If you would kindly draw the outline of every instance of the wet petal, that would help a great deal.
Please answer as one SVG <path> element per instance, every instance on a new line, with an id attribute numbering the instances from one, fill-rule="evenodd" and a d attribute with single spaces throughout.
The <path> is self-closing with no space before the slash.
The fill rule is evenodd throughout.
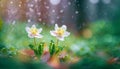
<path id="1" fill-rule="evenodd" d="M 57 36 L 55 31 L 50 31 L 50 34 L 53 36 Z"/>
<path id="2" fill-rule="evenodd" d="M 36 27 L 33 23 L 32 28 L 36 28 Z"/>
<path id="3" fill-rule="evenodd" d="M 57 37 L 59 40 L 64 41 L 64 37 Z"/>
<path id="4" fill-rule="evenodd" d="M 56 25 L 55 23 L 55 30 L 57 30 L 59 28 L 57 23 Z"/>
<path id="5" fill-rule="evenodd" d="M 27 33 L 30 33 L 30 28 L 28 27 L 24 28 L 26 29 Z"/>
<path id="6" fill-rule="evenodd" d="M 42 32 L 42 28 L 38 29 L 38 32 L 41 33 Z"/>
<path id="7" fill-rule="evenodd" d="M 39 34 L 34 37 L 38 38 L 40 38 L 44 37 L 40 34 Z"/>
<path id="8" fill-rule="evenodd" d="M 70 33 L 66 31 L 64 34 L 64 37 L 66 37 L 70 35 Z"/>
<path id="9" fill-rule="evenodd" d="M 62 27 L 60 27 L 64 30 L 67 30 L 67 26 L 66 25 L 62 25 Z"/>
<path id="10" fill-rule="evenodd" d="M 29 39 L 30 38 L 34 38 L 35 37 L 31 34 L 28 34 Z"/>

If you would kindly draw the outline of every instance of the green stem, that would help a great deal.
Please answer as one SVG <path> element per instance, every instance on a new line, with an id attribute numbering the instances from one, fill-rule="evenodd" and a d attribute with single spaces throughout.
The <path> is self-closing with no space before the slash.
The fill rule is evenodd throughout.
<path id="1" fill-rule="evenodd" d="M 57 38 L 56 45 L 57 46 L 58 46 L 59 40 Z"/>
<path id="2" fill-rule="evenodd" d="M 34 44 L 36 47 L 36 39 L 34 37 Z"/>
<path id="3" fill-rule="evenodd" d="M 42 41 L 43 43 L 42 37 L 39 42 L 39 45 Z"/>

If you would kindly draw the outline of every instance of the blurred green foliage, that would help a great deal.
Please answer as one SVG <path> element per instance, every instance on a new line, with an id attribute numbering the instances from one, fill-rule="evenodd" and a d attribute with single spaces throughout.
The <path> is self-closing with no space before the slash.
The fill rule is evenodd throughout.
<path id="1" fill-rule="evenodd" d="M 66 46 L 67 55 L 66 57 L 68 58 L 67 56 L 72 56 L 70 57 L 69 60 L 71 60 L 70 58 L 72 57 L 74 59 L 73 55 L 74 56 L 78 56 L 76 57 L 80 58 L 79 62 L 75 64 L 70 67 L 72 69 L 78 68 L 85 69 L 112 69 L 119 69 L 119 59 L 114 62 L 111 64 L 108 63 L 108 61 L 112 58 L 119 58 L 120 56 L 120 37 L 119 27 L 118 25 L 120 24 L 115 24 L 111 22 L 107 22 L 102 20 L 100 21 L 95 22 L 88 24 L 90 25 L 86 28 L 84 29 L 88 29 L 91 33 L 92 34 L 88 33 L 87 34 L 92 36 L 88 38 L 87 38 L 82 35 L 79 38 L 77 35 L 77 37 L 71 33 L 70 37 L 66 38 L 65 41 L 66 42 L 59 42 L 59 45 L 62 46 L 66 45 L 65 48 Z M 27 49 L 29 49 L 29 44 L 33 44 L 33 39 L 28 38 L 27 34 L 25 30 L 26 24 L 24 23 L 16 23 L 15 25 L 11 24 L 3 24 L 2 29 L 0 33 L 0 49 L 2 52 L 6 52 L 6 53 L 10 52 L 11 53 L 16 52 L 16 50 Z M 38 27 L 42 27 L 44 30 L 42 32 L 43 36 L 44 34 L 44 39 L 37 39 L 37 42 L 47 42 L 47 45 L 49 45 L 49 43 L 52 39 L 53 40 L 55 41 L 56 39 L 48 34 L 51 28 L 53 27 L 41 25 L 39 23 Z M 60 60 L 63 61 L 67 59 L 65 58 Z M 53 54 L 53 50 L 51 50 L 51 54 Z M 53 46 L 52 44 L 51 47 Z"/>
<path id="2" fill-rule="evenodd" d="M 17 69 L 15 68 L 20 69 L 53 69 L 44 63 L 42 63 L 36 62 L 38 63 L 34 62 L 23 62 L 25 63 L 21 62 L 20 62 L 10 58 L 0 57 L 0 69 Z"/>
<path id="3" fill-rule="evenodd" d="M 119 69 L 120 67 L 120 65 L 115 63 L 113 64 L 108 64 L 105 60 L 98 57 L 92 57 L 88 56 L 90 57 L 85 57 L 80 61 L 79 62 L 74 64 L 69 67 L 69 69 Z"/>
<path id="4" fill-rule="evenodd" d="M 71 65 L 70 68 L 71 69 L 119 69 L 120 67 L 120 63 L 119 65 L 120 59 L 120 35 L 119 28 L 120 24 L 117 22 L 115 23 L 103 21 L 101 20 L 102 21 L 93 22 L 95 23 L 90 23 L 89 27 L 87 27 L 88 30 L 92 32 L 92 36 L 90 38 L 86 38 L 83 36 L 81 36 L 80 40 L 75 43 L 77 44 L 73 46 L 78 46 L 76 47 L 80 49 L 78 50 L 79 49 L 75 49 L 79 51 L 73 51 L 76 52 L 76 56 L 77 55 L 81 58 L 80 61 L 75 64 Z"/>
<path id="5" fill-rule="evenodd" d="M 0 32 L 2 28 L 2 24 L 3 26 L 2 21 L 0 17 Z"/>

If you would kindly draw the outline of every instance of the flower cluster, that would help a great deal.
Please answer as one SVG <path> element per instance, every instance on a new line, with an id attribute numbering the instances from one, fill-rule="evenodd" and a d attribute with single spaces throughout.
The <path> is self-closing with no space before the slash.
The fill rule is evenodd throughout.
<path id="1" fill-rule="evenodd" d="M 62 25 L 60 28 L 56 23 L 55 26 L 54 30 L 50 31 L 50 34 L 55 37 L 56 37 L 57 41 L 56 44 L 52 39 L 49 45 L 48 53 L 49 51 L 50 56 L 55 56 L 53 55 L 59 54 L 59 52 L 63 50 L 64 47 L 58 45 L 58 41 L 61 40 L 59 41 L 64 41 L 64 38 L 69 36 L 70 34 L 67 30 L 67 26 L 66 25 Z M 35 45 L 31 44 L 28 46 L 34 51 L 35 55 L 39 58 L 43 55 L 44 51 L 48 51 L 47 50 L 43 50 L 48 48 L 46 48 L 46 43 L 44 42 L 40 42 L 39 46 L 36 42 L 35 38 L 41 38 L 44 36 L 40 33 L 42 32 L 42 28 L 37 29 L 35 25 L 32 25 L 31 29 L 30 27 L 27 27 L 25 28 L 28 34 L 28 37 L 33 38 L 34 38 L 34 44 Z"/>
<path id="2" fill-rule="evenodd" d="M 65 30 L 67 30 L 67 26 L 65 25 L 61 26 L 63 27 L 58 27 L 57 23 L 56 25 L 55 23 L 55 30 L 50 31 L 50 33 L 53 37 L 54 36 L 59 40 L 64 41 L 64 38 L 69 36 L 71 34 Z M 35 25 L 32 25 L 31 29 L 30 27 L 26 27 L 26 30 L 28 34 L 28 37 L 33 38 L 42 38 L 43 37 L 40 33 L 42 32 L 42 28 L 38 29 L 37 29 Z"/>

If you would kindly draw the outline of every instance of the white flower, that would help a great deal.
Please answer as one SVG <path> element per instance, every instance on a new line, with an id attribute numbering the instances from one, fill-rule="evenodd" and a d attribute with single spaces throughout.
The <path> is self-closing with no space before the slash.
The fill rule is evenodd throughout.
<path id="1" fill-rule="evenodd" d="M 67 30 L 67 26 L 66 25 L 62 25 L 62 27 L 58 27 L 57 23 L 56 25 L 55 23 L 55 30 L 51 31 L 50 32 L 51 35 L 56 37 L 58 39 L 62 41 L 64 41 L 64 37 L 66 37 L 70 35 L 70 33 L 65 30 Z"/>
<path id="2" fill-rule="evenodd" d="M 33 38 L 42 38 L 43 37 L 40 33 L 42 32 L 42 28 L 38 29 L 37 29 L 35 25 L 32 25 L 31 29 L 30 27 L 27 27 L 25 28 L 28 34 L 28 37 Z"/>

